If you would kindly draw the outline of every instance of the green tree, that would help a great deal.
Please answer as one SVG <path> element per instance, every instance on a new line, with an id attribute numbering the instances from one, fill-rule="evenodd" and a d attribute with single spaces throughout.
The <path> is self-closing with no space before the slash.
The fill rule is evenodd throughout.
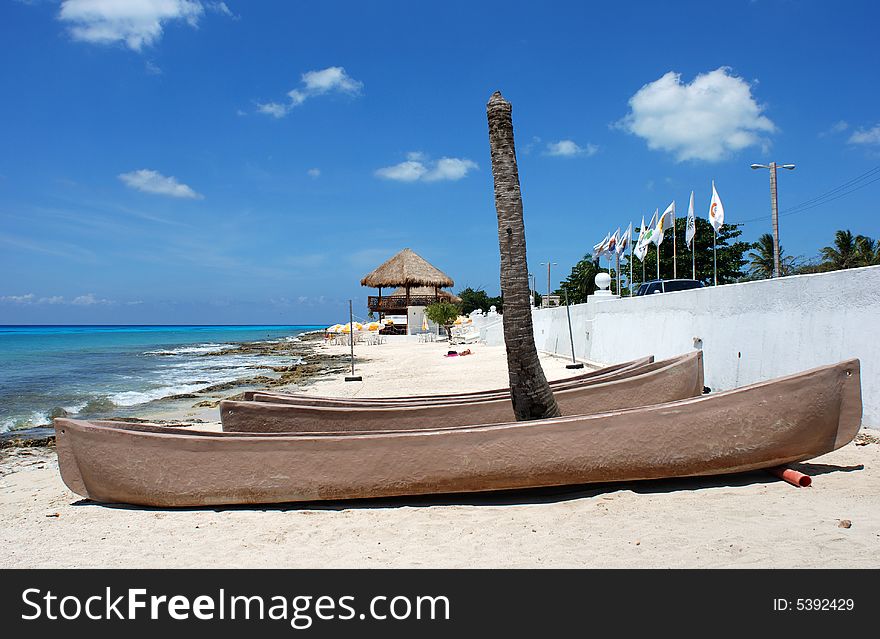
<path id="1" fill-rule="evenodd" d="M 494 297 L 488 297 L 488 304 L 490 308 L 493 304 L 496 308 L 496 312 L 503 315 L 503 296 L 496 296 Z"/>
<path id="2" fill-rule="evenodd" d="M 833 244 L 822 248 L 820 252 L 823 259 L 822 269 L 829 271 L 853 268 L 862 265 L 860 259 L 859 248 L 855 237 L 850 230 L 838 230 L 835 234 L 835 238 Z"/>
<path id="3" fill-rule="evenodd" d="M 560 283 L 560 287 L 555 293 L 560 295 L 562 303 L 564 303 L 566 292 L 570 304 L 577 304 L 586 302 L 588 296 L 595 292 L 596 288 L 595 283 L 595 277 L 599 270 L 591 255 L 585 255 L 578 263 L 574 265 L 568 277 Z"/>
<path id="4" fill-rule="evenodd" d="M 463 315 L 468 315 L 476 309 L 480 309 L 484 311 L 488 310 L 491 303 L 488 294 L 481 288 L 476 289 L 468 287 L 459 292 L 458 295 L 461 299 L 460 308 Z"/>
<path id="5" fill-rule="evenodd" d="M 459 315 L 459 308 L 457 305 L 447 301 L 440 301 L 425 307 L 425 314 L 429 320 L 444 327 L 444 328 L 451 339 L 451 327 Z"/>
<path id="6" fill-rule="evenodd" d="M 505 302 L 502 326 L 505 340 L 512 405 L 516 420 L 528 420 L 559 416 L 560 410 L 542 368 L 535 345 L 531 310 L 523 208 L 515 149 L 511 104 L 504 99 L 500 92 L 494 92 L 487 105 L 487 116 L 500 254 L 501 259 L 500 270 L 501 293 Z"/>
<path id="7" fill-rule="evenodd" d="M 717 276 L 719 285 L 740 281 L 746 277 L 744 270 L 747 260 L 744 254 L 753 247 L 750 243 L 737 240 L 742 234 L 738 224 L 724 224 L 717 235 Z M 713 285 L 713 238 L 714 230 L 708 220 L 696 216 L 695 221 L 696 234 L 694 240 L 694 259 L 696 267 L 696 279 L 707 285 Z M 691 253 L 685 243 L 686 217 L 679 217 L 676 221 L 677 255 L 677 278 L 690 279 L 692 274 Z M 637 288 L 641 282 L 656 279 L 657 257 L 657 246 L 649 245 L 644 264 L 645 279 L 642 279 L 642 264 L 637 257 L 633 257 L 633 286 Z M 660 248 L 660 279 L 669 279 L 673 278 L 673 248 L 671 234 L 667 231 Z M 621 271 L 626 279 L 629 275 L 629 252 L 621 261 Z"/>
<path id="8" fill-rule="evenodd" d="M 774 267 L 774 242 L 771 234 L 765 232 L 752 246 L 752 251 L 748 254 L 749 262 L 748 268 L 750 276 L 755 279 L 767 279 L 773 277 Z M 794 257 L 785 255 L 782 245 L 780 243 L 780 267 L 782 276 L 794 274 L 796 265 Z"/>
<path id="9" fill-rule="evenodd" d="M 867 236 L 857 235 L 856 242 L 859 266 L 868 266 L 880 264 L 880 243 Z"/>

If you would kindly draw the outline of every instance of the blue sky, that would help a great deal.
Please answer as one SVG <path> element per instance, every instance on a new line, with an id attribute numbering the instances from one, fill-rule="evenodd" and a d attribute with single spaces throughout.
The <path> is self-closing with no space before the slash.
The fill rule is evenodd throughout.
<path id="1" fill-rule="evenodd" d="M 793 162 L 798 169 L 780 175 L 780 210 L 811 199 L 880 165 L 878 6 L 875 2 L 799 2 L 792 0 L 597 3 L 575 2 L 322 2 L 5 0 L 0 9 L 0 323 L 331 323 L 341 319 L 351 296 L 362 315 L 369 290 L 359 286 L 360 277 L 403 247 L 411 247 L 465 286 L 498 292 L 498 248 L 485 110 L 487 98 L 498 88 L 513 104 L 530 262 L 542 291 L 547 276 L 538 263 L 553 259 L 555 284 L 605 234 L 675 200 L 682 215 L 691 190 L 696 190 L 697 213 L 705 217 L 714 178 L 730 222 L 762 218 L 743 227 L 749 241 L 770 230 L 767 172 L 748 169 L 752 162 Z M 839 227 L 877 237 L 879 181 L 838 200 L 780 219 L 783 248 L 788 254 L 814 256 Z"/>

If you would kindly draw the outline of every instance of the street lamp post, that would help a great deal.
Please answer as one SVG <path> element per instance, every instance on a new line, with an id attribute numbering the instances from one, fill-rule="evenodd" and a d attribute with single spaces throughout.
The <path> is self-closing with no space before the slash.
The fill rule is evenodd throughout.
<path id="1" fill-rule="evenodd" d="M 551 281 L 551 265 L 559 265 L 556 263 L 552 263 L 549 259 L 547 263 L 540 263 L 541 266 L 547 265 L 547 294 L 546 305 L 542 301 L 542 306 L 550 307 Z"/>
<path id="2" fill-rule="evenodd" d="M 535 306 L 537 292 L 536 288 L 535 279 L 535 275 L 532 273 L 528 273 L 528 277 L 530 278 L 531 295 L 530 304 L 531 306 Z"/>
<path id="3" fill-rule="evenodd" d="M 773 277 L 777 278 L 781 276 L 779 232 L 778 225 L 777 173 L 777 168 L 780 167 L 789 170 L 795 170 L 795 164 L 787 164 L 779 165 L 775 162 L 771 162 L 769 165 L 759 164 L 752 164 L 751 169 L 769 169 L 770 175 L 771 208 L 772 220 L 774 260 Z"/>

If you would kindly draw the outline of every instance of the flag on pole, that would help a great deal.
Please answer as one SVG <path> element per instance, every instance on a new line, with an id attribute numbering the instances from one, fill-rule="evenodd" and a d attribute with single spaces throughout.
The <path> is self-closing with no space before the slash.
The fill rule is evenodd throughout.
<path id="1" fill-rule="evenodd" d="M 617 246 L 619 241 L 620 233 L 620 228 L 618 228 L 613 235 L 611 235 L 605 250 L 606 255 L 610 257 L 617 254 Z"/>
<path id="2" fill-rule="evenodd" d="M 606 237 L 600 242 L 593 247 L 593 259 L 596 260 L 600 259 L 603 255 L 606 249 L 607 244 L 610 239 L 610 234 L 606 234 Z"/>
<path id="3" fill-rule="evenodd" d="M 643 243 L 643 238 L 645 234 L 646 230 L 646 225 L 644 220 L 644 216 L 642 216 L 642 220 L 639 229 L 639 236 L 635 244 L 634 251 L 633 251 L 640 260 L 643 260 L 644 254 L 641 250 Z"/>
<path id="4" fill-rule="evenodd" d="M 663 241 L 665 230 L 674 229 L 675 221 L 675 203 L 674 199 L 664 212 L 657 223 L 656 231 L 652 239 L 658 248 Z"/>
<path id="5" fill-rule="evenodd" d="M 618 242 L 617 251 L 618 255 L 624 254 L 626 250 L 630 243 L 632 234 L 632 224 L 630 223 L 626 230 L 620 238 Z"/>
<path id="6" fill-rule="evenodd" d="M 645 225 L 643 218 L 643 223 L 641 227 L 639 240 L 636 247 L 635 252 L 640 261 L 644 261 L 649 246 L 652 242 L 652 238 L 655 231 L 657 214 L 656 210 L 649 224 Z"/>
<path id="7" fill-rule="evenodd" d="M 688 248 L 692 248 L 692 243 L 696 232 L 695 225 L 694 202 L 694 192 L 692 191 L 690 197 L 686 227 L 686 244 Z"/>
<path id="8" fill-rule="evenodd" d="M 714 180 L 712 183 L 712 196 L 710 204 L 709 219 L 717 234 L 724 222 L 724 208 L 715 187 Z"/>

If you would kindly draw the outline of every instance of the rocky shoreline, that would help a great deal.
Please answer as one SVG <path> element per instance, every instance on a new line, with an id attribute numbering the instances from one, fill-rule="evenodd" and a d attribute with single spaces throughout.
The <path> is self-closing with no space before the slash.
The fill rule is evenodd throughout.
<path id="1" fill-rule="evenodd" d="M 195 392 L 167 396 L 144 404 L 123 417 L 114 414 L 114 406 L 108 406 L 105 414 L 89 416 L 123 421 L 146 422 L 181 426 L 219 422 L 218 406 L 223 399 L 241 399 L 245 391 L 258 390 L 292 390 L 302 388 L 325 376 L 345 372 L 349 364 L 348 355 L 322 353 L 323 334 L 318 332 L 300 334 L 294 339 L 231 343 L 223 350 L 204 353 L 199 356 L 209 358 L 233 355 L 283 358 L 288 361 L 295 358 L 298 363 L 287 365 L 258 365 L 253 368 L 262 369 L 265 373 L 210 385 Z M 54 431 L 50 423 L 23 430 L 0 434 L 0 449 L 8 448 L 54 446 Z"/>

